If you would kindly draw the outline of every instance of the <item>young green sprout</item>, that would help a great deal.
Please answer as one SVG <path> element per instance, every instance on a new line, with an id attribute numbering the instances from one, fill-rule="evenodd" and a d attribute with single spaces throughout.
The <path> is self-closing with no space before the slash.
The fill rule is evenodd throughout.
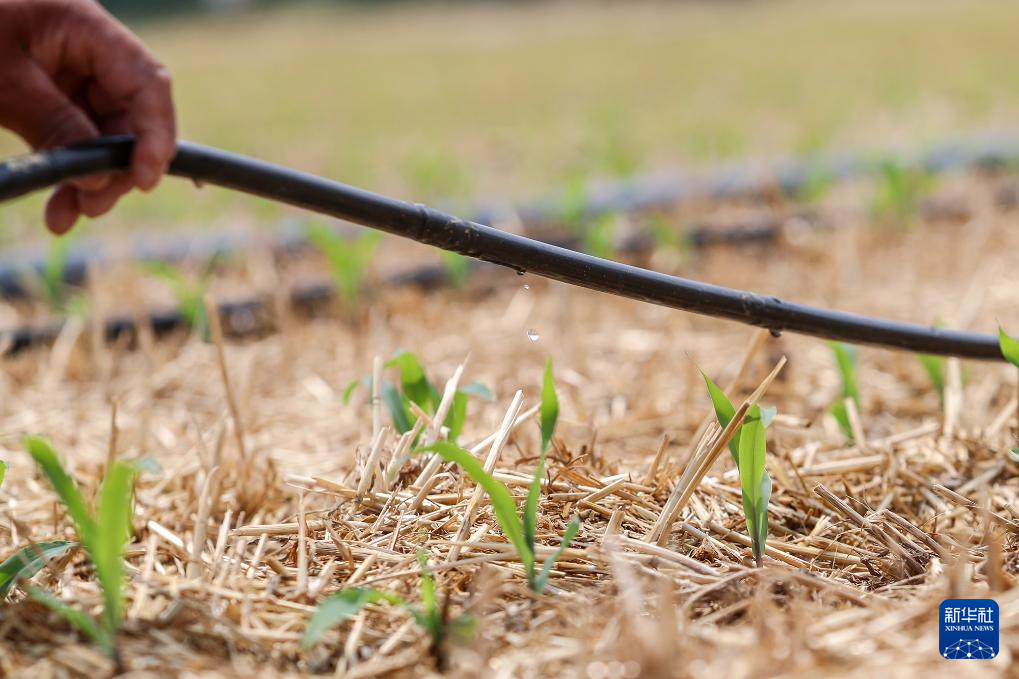
<path id="1" fill-rule="evenodd" d="M 795 190 L 795 198 L 804 204 L 817 204 L 828 194 L 835 184 L 836 180 L 830 171 L 819 163 L 815 163 L 810 167 L 805 181 Z"/>
<path id="2" fill-rule="evenodd" d="M 739 473 L 743 506 L 753 555 L 757 566 L 761 567 L 768 533 L 768 509 L 772 488 L 772 482 L 766 470 L 766 430 L 775 416 L 776 408 L 762 408 L 755 403 L 749 410 L 745 420 L 729 443 L 729 449 Z M 707 375 L 702 372 L 719 423 L 723 428 L 728 426 L 735 414 L 735 407 L 724 393 Z"/>
<path id="3" fill-rule="evenodd" d="M 472 267 L 472 259 L 456 253 L 443 250 L 440 254 L 447 280 L 457 290 L 461 290 L 465 288 L 469 279 Z"/>
<path id="4" fill-rule="evenodd" d="M 606 213 L 591 219 L 581 232 L 581 249 L 586 253 L 598 257 L 607 259 L 612 258 L 615 251 L 615 244 L 614 240 L 615 228 L 618 222 L 618 216 L 611 213 Z"/>
<path id="5" fill-rule="evenodd" d="M 917 354 L 916 357 L 918 361 L 924 369 L 927 375 L 938 394 L 940 400 L 944 401 L 944 394 L 946 383 L 945 371 L 946 361 L 945 357 L 925 354 Z"/>
<path id="6" fill-rule="evenodd" d="M 355 309 L 359 303 L 361 290 L 366 272 L 382 239 L 381 232 L 367 229 L 354 239 L 348 239 L 343 237 L 324 223 L 317 222 L 310 225 L 307 230 L 307 237 L 326 259 L 336 289 L 348 310 Z"/>
<path id="7" fill-rule="evenodd" d="M 516 550 L 524 567 L 531 590 L 537 594 L 543 593 L 550 577 L 552 568 L 581 529 L 579 517 L 574 516 L 568 524 L 559 548 L 546 559 L 539 570 L 536 558 L 537 512 L 548 449 L 551 443 L 558 418 L 558 402 L 554 384 L 551 359 L 546 363 L 540 406 L 541 440 L 541 450 L 524 505 L 522 515 L 518 515 L 515 501 L 509 489 L 485 471 L 481 462 L 468 451 L 447 442 L 439 442 L 415 452 L 433 452 L 461 467 L 489 496 L 497 521 L 510 543 Z"/>
<path id="8" fill-rule="evenodd" d="M 61 237 L 53 237 L 46 255 L 41 274 L 41 280 L 48 305 L 53 309 L 62 309 L 66 301 L 65 273 L 70 247 L 73 237 L 65 236 Z"/>
<path id="9" fill-rule="evenodd" d="M 72 234 L 52 238 L 41 269 L 36 273 L 36 279 L 49 309 L 54 313 L 83 317 L 88 314 L 88 296 L 80 292 L 72 293 L 66 282 L 66 275 L 71 246 L 77 236 Z"/>
<path id="10" fill-rule="evenodd" d="M 356 587 L 340 590 L 320 603 L 310 618 L 302 639 L 302 648 L 307 651 L 319 640 L 324 632 L 346 619 L 356 614 L 366 605 L 376 603 L 386 603 L 404 608 L 411 614 L 417 624 L 428 633 L 430 640 L 429 650 L 439 670 L 445 671 L 447 663 L 447 645 L 450 640 L 468 641 L 473 637 L 475 625 L 474 617 L 465 613 L 450 620 L 448 608 L 449 601 L 447 596 L 440 603 L 436 594 L 434 578 L 429 568 L 427 553 L 422 551 L 417 554 L 421 570 L 420 579 L 421 607 L 414 606 L 395 592 Z"/>
<path id="11" fill-rule="evenodd" d="M 841 379 L 842 388 L 840 398 L 830 406 L 830 411 L 836 420 L 843 433 L 850 442 L 854 439 L 853 430 L 845 400 L 851 399 L 859 412 L 861 401 L 856 371 L 857 356 L 855 347 L 837 342 L 828 342 L 834 354 Z"/>
<path id="12" fill-rule="evenodd" d="M 204 299 L 207 289 L 207 279 L 213 265 L 214 260 L 207 264 L 203 273 L 194 281 L 185 276 L 183 272 L 170 264 L 162 261 L 151 261 L 143 263 L 143 269 L 149 274 L 162 280 L 169 285 L 175 298 L 180 316 L 186 326 L 195 332 L 205 341 L 210 340 L 210 326 Z"/>
<path id="13" fill-rule="evenodd" d="M 587 181 L 580 172 L 573 174 L 568 181 L 561 199 L 560 212 L 560 219 L 566 227 L 576 230 L 581 229 L 588 214 L 589 196 Z"/>
<path id="14" fill-rule="evenodd" d="M 398 433 L 403 434 L 413 429 L 415 418 L 409 404 L 414 403 L 427 413 L 436 414 L 441 401 L 441 394 L 429 379 L 421 362 L 416 355 L 410 352 L 400 352 L 384 364 L 388 368 L 395 368 L 399 371 L 402 393 L 392 383 L 384 380 L 381 386 L 381 396 L 390 414 L 394 426 Z M 452 404 L 443 424 L 448 430 L 448 440 L 455 442 L 462 431 L 466 421 L 468 401 L 473 396 L 492 401 L 493 395 L 484 384 L 473 382 L 456 391 Z M 371 390 L 372 377 L 368 375 L 348 383 L 343 395 L 343 404 L 347 404 L 354 390 L 361 384 Z"/>
<path id="15" fill-rule="evenodd" d="M 1008 334 L 1003 327 L 999 325 L 999 345 L 1003 356 L 1015 367 L 1019 369 L 1019 342 Z M 1017 419 L 1016 424 L 1019 429 L 1019 381 L 1017 381 Z M 1019 447 L 1013 451 L 1019 454 Z"/>
<path id="16" fill-rule="evenodd" d="M 19 581 L 30 579 L 40 572 L 51 559 L 64 555 L 78 544 L 73 541 L 67 541 L 60 540 L 35 543 L 20 550 L 0 564 L 0 603 L 4 600 L 13 589 Z M 5 461 L 0 460 L 0 487 L 3 483 L 8 466 Z"/>
<path id="17" fill-rule="evenodd" d="M 923 171 L 909 168 L 900 163 L 886 160 L 879 165 L 878 184 L 871 206 L 872 215 L 877 219 L 891 222 L 901 225 L 909 221 L 916 211 L 922 199 L 930 190 L 933 184 L 931 176 Z"/>
<path id="18" fill-rule="evenodd" d="M 58 613 L 76 627 L 107 653 L 117 659 L 116 639 L 123 613 L 123 587 L 125 576 L 123 552 L 131 537 L 131 515 L 135 466 L 122 461 L 114 461 L 106 471 L 94 508 L 83 497 L 77 485 L 65 471 L 57 455 L 45 440 L 29 435 L 25 440 L 25 446 L 57 494 L 73 524 L 80 544 L 87 552 L 92 563 L 103 594 L 103 612 L 98 622 L 86 613 L 72 607 L 51 593 L 31 585 L 23 585 L 29 596 Z M 36 573 L 49 559 L 67 552 L 75 543 L 55 542 L 36 545 L 31 554 L 39 563 L 25 563 L 26 559 L 20 559 L 22 567 L 14 579 L 29 577 L 33 567 Z"/>

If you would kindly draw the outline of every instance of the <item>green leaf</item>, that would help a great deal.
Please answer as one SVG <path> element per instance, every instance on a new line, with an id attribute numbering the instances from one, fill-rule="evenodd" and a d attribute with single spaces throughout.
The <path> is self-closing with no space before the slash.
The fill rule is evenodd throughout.
<path id="1" fill-rule="evenodd" d="M 307 238 L 326 259 L 330 269 L 330 273 L 337 290 L 346 303 L 352 306 L 358 303 L 364 274 L 381 240 L 381 234 L 375 231 L 366 231 L 354 239 L 345 239 L 324 223 L 312 223 L 307 230 Z"/>
<path id="2" fill-rule="evenodd" d="M 371 375 L 365 375 L 356 379 L 355 379 L 348 383 L 343 392 L 342 401 L 343 405 L 348 405 L 351 396 L 356 388 L 361 385 L 367 387 L 370 391 L 372 387 L 372 379 Z"/>
<path id="3" fill-rule="evenodd" d="M 434 616 L 438 610 L 437 601 L 435 591 L 434 577 L 431 573 L 428 562 L 428 553 L 421 549 L 417 554 L 418 563 L 421 569 L 420 584 L 420 590 L 422 605 L 425 612 L 430 616 Z"/>
<path id="4" fill-rule="evenodd" d="M 831 405 L 829 410 L 837 422 L 845 437 L 851 442 L 854 440 L 853 428 L 849 416 L 844 400 L 838 400 Z"/>
<path id="5" fill-rule="evenodd" d="M 134 462 L 133 465 L 137 474 L 161 475 L 164 470 L 161 464 L 153 456 L 145 456 Z"/>
<path id="6" fill-rule="evenodd" d="M 74 547 L 78 546 L 78 542 L 58 540 L 37 543 L 23 548 L 0 564 L 0 601 L 6 598 L 19 581 L 30 579 L 42 570 L 50 560 L 62 556 Z"/>
<path id="7" fill-rule="evenodd" d="M 613 258 L 615 247 L 615 231 L 619 218 L 616 214 L 606 213 L 588 221 L 581 234 L 581 245 L 584 252 L 591 255 L 605 259 Z"/>
<path id="8" fill-rule="evenodd" d="M 66 295 L 65 273 L 72 243 L 76 239 L 73 233 L 51 238 L 41 273 L 42 282 L 47 303 L 52 310 L 62 310 L 67 302 Z"/>
<path id="9" fill-rule="evenodd" d="M 772 491 L 772 481 L 769 474 L 765 471 L 762 477 L 758 496 L 755 507 L 756 529 L 757 540 L 752 541 L 752 548 L 756 543 L 755 560 L 762 558 L 765 550 L 768 530 L 768 507 Z"/>
<path id="10" fill-rule="evenodd" d="M 316 643 L 323 633 L 340 622 L 358 613 L 365 605 L 373 603 L 386 602 L 398 605 L 406 605 L 405 601 L 396 594 L 367 588 L 348 588 L 335 593 L 320 603 L 311 616 L 302 639 L 302 648 L 306 650 Z"/>
<path id="11" fill-rule="evenodd" d="M 400 434 L 405 433 L 413 428 L 414 419 L 407 406 L 403 397 L 396 389 L 393 385 L 386 381 L 382 383 L 381 394 L 382 398 L 390 413 L 394 426 Z"/>
<path id="12" fill-rule="evenodd" d="M 449 635 L 454 639 L 461 642 L 468 642 L 474 637 L 476 630 L 477 620 L 473 615 L 467 614 L 463 614 L 453 619 L 448 623 Z"/>
<path id="13" fill-rule="evenodd" d="M 131 518 L 133 487 L 136 470 L 132 465 L 122 461 L 115 461 L 107 471 L 97 503 L 98 527 L 90 552 L 104 596 L 104 622 L 108 631 L 112 633 L 119 627 L 123 605 L 123 586 L 125 571 L 123 557 L 124 548 L 131 536 Z"/>
<path id="14" fill-rule="evenodd" d="M 544 474 L 545 465 L 546 449 L 543 448 L 535 468 L 525 501 L 522 518 L 523 541 L 533 555 L 536 538 L 536 529 L 537 509 L 540 497 L 541 480 Z M 533 577 L 533 570 L 528 570 L 529 577 Z"/>
<path id="15" fill-rule="evenodd" d="M 403 395 L 422 408 L 425 412 L 435 413 L 441 399 L 441 395 L 428 379 L 423 366 L 415 354 L 408 352 L 401 352 L 385 363 L 385 367 L 397 367 L 400 373 Z"/>
<path id="16" fill-rule="evenodd" d="M 766 442 L 766 426 L 759 406 L 755 403 L 749 410 L 746 422 L 741 428 L 739 456 L 739 471 L 744 511 L 755 560 L 759 561 L 763 552 L 762 535 L 766 535 L 767 529 L 766 520 L 767 503 L 771 492 L 771 482 L 765 470 Z M 764 498 L 765 491 L 768 497 Z"/>
<path id="17" fill-rule="evenodd" d="M 448 438 L 450 441 L 455 443 L 458 439 L 466 423 L 467 409 L 469 398 L 468 394 L 462 391 L 457 391 L 454 396 L 453 402 L 445 420 L 444 425 L 449 429 Z"/>
<path id="18" fill-rule="evenodd" d="M 554 383 L 553 368 L 551 359 L 547 359 L 541 395 L 540 414 L 540 420 L 542 443 L 542 453 L 546 450 L 552 439 L 555 430 L 559 412 L 559 405 Z"/>
<path id="19" fill-rule="evenodd" d="M 440 251 L 440 255 L 442 260 L 447 279 L 455 289 L 460 290 L 464 288 L 470 276 L 472 265 L 471 259 L 453 252 L 445 251 Z"/>
<path id="20" fill-rule="evenodd" d="M 168 263 L 161 261 L 147 261 L 142 264 L 142 268 L 150 274 L 161 279 L 167 283 L 173 291 L 180 315 L 188 326 L 205 334 L 208 330 L 208 320 L 204 302 L 205 287 L 204 280 L 196 284 L 190 281 L 177 269 Z"/>
<path id="21" fill-rule="evenodd" d="M 541 480 L 544 475 L 548 449 L 555 431 L 559 411 L 557 395 L 555 389 L 552 362 L 549 358 L 546 364 L 541 395 L 540 411 L 541 431 L 541 448 L 539 456 L 525 502 L 523 513 L 523 524 L 524 540 L 533 553 L 536 536 L 536 527 L 537 509 L 540 497 L 541 487 Z"/>
<path id="22" fill-rule="evenodd" d="M 448 438 L 452 442 L 456 443 L 466 423 L 469 399 L 472 395 L 490 401 L 494 399 L 492 392 L 484 385 L 477 382 L 472 382 L 455 393 L 452 405 L 444 423 L 449 431 Z"/>
<path id="23" fill-rule="evenodd" d="M 8 466 L 6 462 L 0 459 L 0 486 L 2 486 L 6 473 Z"/>
<path id="24" fill-rule="evenodd" d="M 751 548 L 756 561 L 759 551 L 758 538 L 759 534 L 757 505 L 753 496 L 744 491 L 741 496 L 745 519 L 749 535 L 751 539 Z"/>
<path id="25" fill-rule="evenodd" d="M 723 391 L 701 370 L 702 376 L 707 386 L 708 390 L 718 422 L 723 429 L 728 426 L 735 414 L 735 408 Z M 734 462 L 738 467 L 739 461 L 739 445 L 740 435 L 743 427 L 741 427 L 731 439 L 728 446 Z"/>
<path id="26" fill-rule="evenodd" d="M 533 572 L 534 560 L 533 552 L 524 539 L 523 528 L 516 512 L 516 504 L 509 490 L 485 471 L 481 463 L 469 452 L 449 442 L 438 442 L 419 450 L 415 454 L 430 452 L 438 454 L 444 459 L 458 465 L 479 485 L 485 490 L 488 495 L 498 522 L 507 538 L 517 551 L 527 573 Z"/>
<path id="27" fill-rule="evenodd" d="M 765 467 L 765 457 L 766 441 L 765 428 L 761 418 L 760 407 L 755 403 L 749 410 L 746 422 L 742 427 L 739 455 L 739 474 L 744 495 L 748 495 L 752 498 L 756 498 Z"/>
<path id="28" fill-rule="evenodd" d="M 97 529 L 91 513 L 75 482 L 67 475 L 56 454 L 47 442 L 42 438 L 30 435 L 25 437 L 24 445 L 50 482 L 55 491 L 63 503 L 81 541 L 84 546 L 91 551 L 91 546 Z"/>
<path id="29" fill-rule="evenodd" d="M 1011 363 L 1019 369 L 1019 342 L 1005 332 L 1004 328 L 999 325 L 999 343 L 1002 355 Z"/>
<path id="30" fill-rule="evenodd" d="M 404 606 L 411 613 L 418 625 L 427 631 L 432 638 L 434 643 L 440 643 L 444 633 L 444 623 L 436 594 L 434 578 L 430 571 L 428 563 L 428 553 L 424 550 L 418 550 L 417 557 L 421 569 L 420 584 L 420 593 L 422 605 L 420 609 L 409 605 Z"/>
<path id="31" fill-rule="evenodd" d="M 481 398 L 487 401 L 494 401 L 494 394 L 487 386 L 481 383 L 475 381 L 468 384 L 461 389 L 462 392 L 469 395 Z"/>
<path id="32" fill-rule="evenodd" d="M 939 356 L 924 354 L 918 354 L 915 356 L 926 372 L 931 382 L 937 391 L 939 398 L 943 400 L 946 382 L 945 377 L 945 372 L 946 358 Z"/>
<path id="33" fill-rule="evenodd" d="M 85 613 L 72 607 L 48 591 L 35 587 L 26 587 L 26 592 L 32 599 L 58 613 L 108 653 L 112 653 L 113 649 L 112 637 L 89 616 Z"/>
<path id="34" fill-rule="evenodd" d="M 579 531 L 581 524 L 579 517 L 575 515 L 571 520 L 566 529 L 563 538 L 557 551 L 548 557 L 544 563 L 541 572 L 534 582 L 533 589 L 536 593 L 541 594 L 546 587 L 554 564 L 568 547 Z"/>
<path id="35" fill-rule="evenodd" d="M 840 342 L 828 342 L 833 351 L 842 381 L 842 398 L 852 398 L 859 408 L 861 399 L 856 374 L 856 348 Z"/>

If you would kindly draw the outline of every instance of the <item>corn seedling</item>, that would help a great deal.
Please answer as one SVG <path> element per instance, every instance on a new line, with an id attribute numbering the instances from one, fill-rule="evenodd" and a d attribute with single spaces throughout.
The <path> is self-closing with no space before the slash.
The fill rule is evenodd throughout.
<path id="1" fill-rule="evenodd" d="M 421 362 L 416 355 L 410 352 L 400 352 L 384 364 L 388 368 L 396 368 L 400 375 L 400 391 L 386 379 L 381 386 L 381 396 L 389 412 L 395 429 L 400 435 L 413 429 L 415 419 L 409 404 L 414 403 L 427 413 L 436 414 L 441 401 L 441 394 L 428 377 Z M 492 400 L 493 396 L 490 390 L 483 384 L 472 382 L 457 391 L 443 425 L 448 429 L 448 440 L 455 442 L 462 431 L 466 421 L 468 401 L 472 396 Z M 347 404 L 353 392 L 360 384 L 371 390 L 372 375 L 366 375 L 346 385 L 342 403 Z"/>
<path id="2" fill-rule="evenodd" d="M 729 449 L 739 473 L 743 506 L 753 555 L 757 566 L 761 567 L 768 531 L 768 509 L 772 488 L 772 482 L 766 470 L 766 430 L 775 416 L 776 408 L 762 408 L 755 403 L 749 410 L 745 420 L 729 443 Z M 726 395 L 707 375 L 702 372 L 718 421 L 722 428 L 727 427 L 735 415 L 736 409 Z"/>
<path id="3" fill-rule="evenodd" d="M 40 274 L 40 279 L 48 306 L 53 311 L 63 311 L 68 301 L 65 283 L 65 273 L 71 246 L 74 236 L 58 236 L 52 238 Z"/>
<path id="4" fill-rule="evenodd" d="M 589 192 L 587 182 L 579 172 L 570 177 L 567 183 L 561 200 L 560 211 L 560 220 L 568 227 L 575 230 L 581 229 L 588 215 L 589 199 Z"/>
<path id="5" fill-rule="evenodd" d="M 122 461 L 114 461 L 106 471 L 94 508 L 83 497 L 77 485 L 65 471 L 56 453 L 43 439 L 29 435 L 25 440 L 26 448 L 57 494 L 73 524 L 80 544 L 86 551 L 94 567 L 103 595 L 103 613 L 98 621 L 87 614 L 70 606 L 52 593 L 30 585 L 23 587 L 29 596 L 58 613 L 116 659 L 116 639 L 123 613 L 123 587 L 125 576 L 123 553 L 125 546 L 131 539 L 131 520 L 133 487 L 136 470 L 134 466 Z M 71 548 L 68 544 L 43 543 L 32 549 L 31 555 L 42 563 L 33 566 L 41 569 L 41 564 Z M 16 577 L 26 577 L 24 562 L 22 558 L 23 568 Z"/>
<path id="6" fill-rule="evenodd" d="M 908 168 L 901 164 L 893 161 L 885 161 L 880 164 L 878 170 L 878 184 L 871 206 L 872 215 L 877 219 L 902 224 L 906 223 L 915 213 L 922 199 L 931 190 L 933 183 L 932 178 L 925 172 Z"/>
<path id="7" fill-rule="evenodd" d="M 80 292 L 71 294 L 66 283 L 66 274 L 71 247 L 77 236 L 71 235 L 52 237 L 41 269 L 34 273 L 33 282 L 37 282 L 47 306 L 54 313 L 83 317 L 88 314 L 88 297 Z"/>
<path id="8" fill-rule="evenodd" d="M 307 228 L 307 237 L 326 259 L 334 286 L 348 309 L 356 308 L 360 300 L 360 295 L 366 272 L 382 239 L 382 233 L 372 230 L 363 231 L 357 238 L 351 239 L 344 238 L 324 223 L 315 222 Z"/>
<path id="9" fill-rule="evenodd" d="M 462 255 L 456 253 L 443 250 L 440 254 L 447 280 L 456 290 L 462 290 L 466 285 L 471 273 L 472 263 L 470 259 Z"/>
<path id="10" fill-rule="evenodd" d="M 835 179 L 829 171 L 820 165 L 815 165 L 809 171 L 805 181 L 796 188 L 795 197 L 803 203 L 810 204 L 815 204 L 821 201 L 829 192 L 835 184 Z"/>
<path id="11" fill-rule="evenodd" d="M 607 212 L 592 219 L 583 228 L 581 235 L 581 248 L 586 253 L 598 257 L 608 259 L 612 258 L 615 250 L 615 228 L 618 222 L 618 216 Z"/>
<path id="12" fill-rule="evenodd" d="M 1010 336 L 999 324 L 999 344 L 1002 354 L 1006 359 L 1010 363 L 1017 368 L 1019 368 L 1019 341 Z M 1017 400 L 1017 427 L 1019 427 L 1019 400 Z M 1019 382 L 1017 382 L 1017 399 L 1019 399 Z M 1019 453 L 1019 449 L 1015 449 L 1013 452 Z"/>
<path id="13" fill-rule="evenodd" d="M 657 248 L 686 252 L 688 245 L 687 241 L 683 238 L 682 229 L 678 228 L 672 221 L 663 215 L 657 214 L 651 214 L 645 220 L 645 227 L 653 239 Z"/>
<path id="14" fill-rule="evenodd" d="M 429 635 L 430 643 L 429 650 L 440 671 L 446 670 L 447 661 L 446 647 L 449 641 L 467 642 L 474 636 L 475 620 L 473 616 L 465 614 L 449 619 L 449 599 L 445 596 L 440 603 L 436 593 L 434 578 L 429 568 L 427 553 L 418 552 L 418 559 L 421 570 L 420 581 L 421 606 L 415 606 L 395 592 L 356 587 L 345 589 L 335 593 L 320 603 L 311 616 L 302 639 L 302 648 L 307 651 L 320 639 L 323 633 L 344 620 L 357 614 L 366 604 L 385 603 L 406 609 L 421 628 Z"/>
<path id="15" fill-rule="evenodd" d="M 56 540 L 32 544 L 18 551 L 0 564 L 0 602 L 5 599 L 19 581 L 30 579 L 40 572 L 51 559 L 62 556 L 78 545 L 73 541 Z M 2 486 L 8 466 L 4 461 L 0 460 L 0 486 Z"/>
<path id="16" fill-rule="evenodd" d="M 944 401 L 944 394 L 946 383 L 945 373 L 946 359 L 941 356 L 922 354 L 917 354 L 916 357 L 918 361 L 924 369 L 930 380 L 937 392 L 940 400 Z"/>
<path id="17" fill-rule="evenodd" d="M 841 380 L 842 389 L 840 398 L 831 405 L 829 411 L 835 419 L 846 438 L 851 441 L 854 439 L 853 430 L 845 401 L 850 398 L 859 410 L 861 401 L 856 372 L 857 355 L 855 347 L 837 342 L 830 342 L 829 345 L 834 353 Z"/>
<path id="18" fill-rule="evenodd" d="M 192 280 L 181 271 L 167 262 L 159 261 L 151 261 L 143 263 L 143 271 L 167 283 L 171 289 L 181 318 L 186 326 L 195 332 L 205 341 L 210 340 L 210 325 L 204 300 L 207 289 L 207 279 L 214 265 L 214 258 L 206 266 L 197 280 Z"/>
<path id="19" fill-rule="evenodd" d="M 536 523 L 538 503 L 541 491 L 541 480 L 544 476 L 547 453 L 558 419 L 558 402 L 555 389 L 551 361 L 549 360 L 545 368 L 540 408 L 541 451 L 525 501 L 522 514 L 518 515 L 515 501 L 509 489 L 485 471 L 481 462 L 468 451 L 448 442 L 439 442 L 415 452 L 433 452 L 461 467 L 488 495 L 497 520 L 505 535 L 518 554 L 524 567 L 531 590 L 539 595 L 545 590 L 554 564 L 579 532 L 580 519 L 575 515 L 568 524 L 558 550 L 548 557 L 539 571 L 536 560 Z"/>

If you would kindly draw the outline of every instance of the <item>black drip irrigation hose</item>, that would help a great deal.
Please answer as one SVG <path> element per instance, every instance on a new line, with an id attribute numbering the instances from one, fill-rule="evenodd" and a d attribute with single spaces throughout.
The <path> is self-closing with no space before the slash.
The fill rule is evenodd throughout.
<path id="1" fill-rule="evenodd" d="M 705 176 L 690 176 L 675 172 L 650 173 L 623 180 L 595 182 L 588 189 L 583 210 L 585 219 L 616 212 L 629 214 L 665 210 L 693 201 L 713 201 L 757 198 L 778 192 L 794 198 L 819 179 L 836 183 L 872 174 L 883 164 L 892 163 L 901 167 L 933 174 L 970 168 L 997 169 L 1019 160 L 1019 138 L 1009 133 L 981 134 L 945 142 L 919 155 L 889 154 L 879 157 L 856 154 L 833 154 L 790 160 L 772 167 L 743 163 L 721 167 Z M 244 236 L 220 233 L 179 237 L 149 236 L 133 245 L 127 257 L 137 261 L 156 260 L 175 263 L 186 258 L 209 259 L 251 248 Z M 488 225 L 510 216 L 530 226 L 553 224 L 561 220 L 565 195 L 553 193 L 544 198 L 515 206 L 493 203 L 476 205 L 471 221 Z M 694 227 L 681 235 L 687 246 L 695 248 L 773 240 L 782 229 L 751 224 L 723 229 Z M 10 253 L 0 263 L 0 298 L 17 299 L 32 296 L 31 286 L 25 285 L 33 271 L 38 277 L 47 264 L 36 252 Z M 74 286 L 84 284 L 90 266 L 103 266 L 114 258 L 99 241 L 78 241 L 62 266 L 63 283 Z M 302 229 L 284 226 L 278 232 L 270 245 L 275 252 L 289 253 L 309 247 Z M 527 233 L 533 237 L 544 238 L 544 232 Z M 436 276 L 430 272 L 423 274 L 430 281 Z"/>
<path id="2" fill-rule="evenodd" d="M 602 292 L 769 329 L 775 334 L 787 331 L 827 339 L 926 353 L 984 360 L 1003 360 L 996 336 L 909 324 L 818 308 L 672 276 L 587 255 L 464 220 L 426 206 L 397 200 L 277 165 L 186 142 L 180 142 L 169 174 L 234 190 L 317 212 L 502 266 Z M 0 203 L 81 176 L 127 168 L 133 146 L 133 139 L 119 136 L 12 159 L 0 164 Z"/>

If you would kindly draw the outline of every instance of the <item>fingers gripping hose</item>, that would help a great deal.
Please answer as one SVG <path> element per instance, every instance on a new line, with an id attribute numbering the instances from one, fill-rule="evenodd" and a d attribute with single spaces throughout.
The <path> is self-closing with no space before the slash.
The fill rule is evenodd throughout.
<path id="1" fill-rule="evenodd" d="M 292 205 L 397 235 L 460 254 L 586 288 L 705 315 L 732 320 L 778 332 L 787 331 L 828 339 L 927 353 L 988 360 L 1003 360 L 996 336 L 908 324 L 812 307 L 672 276 L 583 254 L 464 220 L 418 204 L 404 202 L 269 163 L 186 142 L 179 142 L 170 174 Z M 112 137 L 8 160 L 0 165 L 0 203 L 73 178 L 128 167 L 133 141 L 130 137 Z"/>

